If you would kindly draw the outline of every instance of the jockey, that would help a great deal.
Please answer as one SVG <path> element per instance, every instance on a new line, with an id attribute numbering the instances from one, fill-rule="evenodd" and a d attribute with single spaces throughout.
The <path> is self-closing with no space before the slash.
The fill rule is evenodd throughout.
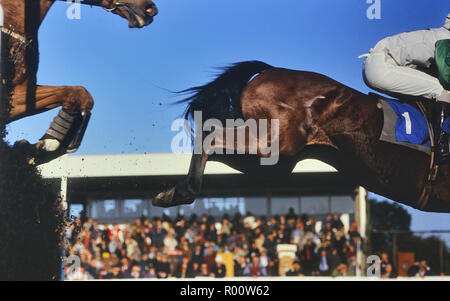
<path id="1" fill-rule="evenodd" d="M 437 151 L 437 161 L 439 165 L 449 161 L 449 137 L 441 128 L 442 123 L 450 114 L 450 86 L 448 77 L 450 66 L 450 14 L 448 14 L 444 26 L 437 28 L 408 32 L 388 37 L 378 42 L 374 48 L 370 51 L 364 63 L 363 74 L 364 81 L 369 87 L 397 98 L 407 95 L 429 99 L 436 102 L 439 116 L 433 116 Z M 437 64 L 439 54 L 441 65 Z M 443 71 L 446 76 L 440 76 Z M 440 47 L 438 52 L 437 45 L 445 47 Z"/>

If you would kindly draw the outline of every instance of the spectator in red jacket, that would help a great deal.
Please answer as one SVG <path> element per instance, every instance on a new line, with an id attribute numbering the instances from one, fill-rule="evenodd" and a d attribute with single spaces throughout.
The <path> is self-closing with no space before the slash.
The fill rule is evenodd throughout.
<path id="1" fill-rule="evenodd" d="M 306 243 L 301 252 L 301 265 L 303 266 L 304 270 L 306 276 L 311 276 L 316 270 L 316 257 L 315 250 L 316 246 L 313 242 L 312 238 L 309 238 Z"/>
<path id="2" fill-rule="evenodd" d="M 203 263 L 207 265 L 209 272 L 215 264 L 216 253 L 214 251 L 212 246 L 210 246 L 207 248 L 207 252 L 206 254 L 203 258 Z"/>

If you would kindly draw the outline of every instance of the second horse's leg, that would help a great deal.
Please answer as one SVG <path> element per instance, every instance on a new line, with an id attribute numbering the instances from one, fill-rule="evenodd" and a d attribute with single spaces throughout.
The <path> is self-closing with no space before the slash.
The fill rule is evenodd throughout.
<path id="1" fill-rule="evenodd" d="M 62 86 L 58 87 L 46 86 L 37 86 L 35 96 L 31 101 L 28 99 L 26 86 L 19 86 L 15 89 L 11 104 L 12 106 L 9 118 L 9 122 L 28 116 L 33 115 L 61 106 L 62 108 L 51 124 L 49 128 L 39 142 L 29 147 L 29 152 L 35 163 L 40 164 L 48 162 L 65 153 L 75 151 L 79 146 L 84 135 L 90 116 L 90 112 L 93 107 L 94 102 L 92 97 L 88 91 L 82 87 L 76 87 Z"/>
<path id="2" fill-rule="evenodd" d="M 207 160 L 208 160 L 208 155 L 204 152 L 201 154 L 193 154 L 190 165 L 189 172 L 186 179 L 179 183 L 174 187 L 164 192 L 160 193 L 154 198 L 152 202 L 154 206 L 166 208 L 181 205 L 190 204 L 194 202 L 195 198 L 201 191 L 203 176 Z"/>

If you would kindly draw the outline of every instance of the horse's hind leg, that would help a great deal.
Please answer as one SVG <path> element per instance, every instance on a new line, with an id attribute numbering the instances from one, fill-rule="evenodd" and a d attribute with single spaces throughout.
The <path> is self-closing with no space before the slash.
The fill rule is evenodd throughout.
<path id="1" fill-rule="evenodd" d="M 74 87 L 62 86 L 58 87 L 44 86 L 36 86 L 35 96 L 28 96 L 28 92 L 25 85 L 16 87 L 12 99 L 12 107 L 9 118 L 9 122 L 28 116 L 34 115 L 61 106 L 63 107 L 51 124 L 50 127 L 38 143 L 27 147 L 27 142 L 22 142 L 22 149 L 27 150 L 29 155 L 33 157 L 35 163 L 41 164 L 49 161 L 67 152 L 75 151 L 80 144 L 89 120 L 90 112 L 93 107 L 93 99 L 87 90 L 82 87 Z"/>

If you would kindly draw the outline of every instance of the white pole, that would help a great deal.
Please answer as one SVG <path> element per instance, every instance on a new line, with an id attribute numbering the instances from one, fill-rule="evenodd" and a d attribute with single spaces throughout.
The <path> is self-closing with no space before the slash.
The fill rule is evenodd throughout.
<path id="1" fill-rule="evenodd" d="M 61 179 L 61 189 L 60 187 L 62 202 L 62 206 L 64 211 L 68 210 L 67 194 L 68 180 L 67 176 L 63 176 Z"/>
<path id="2" fill-rule="evenodd" d="M 367 225 L 368 220 L 367 215 L 367 191 L 362 187 L 357 187 L 357 194 L 355 200 L 355 212 L 356 220 L 359 231 L 361 237 L 358 241 L 357 248 L 357 267 L 356 275 L 359 276 L 365 275 L 364 274 L 363 270 L 365 266 L 363 263 L 364 261 L 364 255 L 362 249 L 361 239 L 365 240 L 367 236 L 366 232 L 368 228 Z"/>
<path id="3" fill-rule="evenodd" d="M 359 214 L 360 219 L 359 224 L 359 229 L 361 237 L 364 239 L 366 238 L 367 224 L 367 192 L 363 187 L 359 187 L 358 190 Z"/>
<path id="4" fill-rule="evenodd" d="M 356 270 L 356 275 L 357 277 L 361 277 L 362 273 L 361 273 L 362 268 L 361 243 L 361 239 L 358 239 L 356 251 L 356 263 L 357 261 Z"/>

